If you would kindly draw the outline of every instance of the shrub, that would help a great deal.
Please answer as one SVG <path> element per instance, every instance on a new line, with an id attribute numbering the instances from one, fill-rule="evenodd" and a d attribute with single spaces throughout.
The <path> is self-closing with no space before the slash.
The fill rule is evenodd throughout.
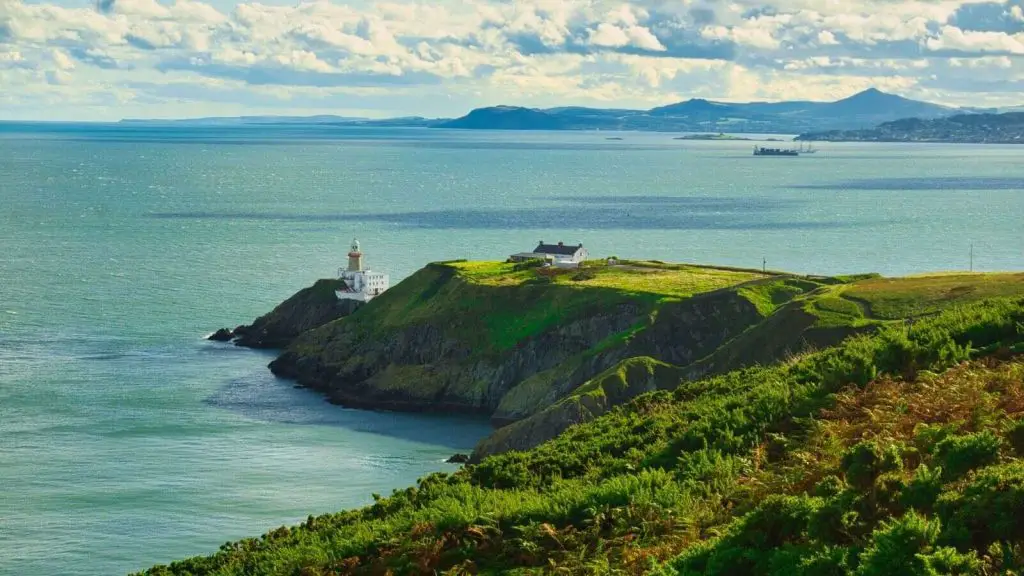
<path id="1" fill-rule="evenodd" d="M 512 266 L 512 271 L 516 272 L 531 269 L 539 268 L 545 265 L 546 261 L 540 258 L 534 258 L 523 261 L 517 262 Z"/>
<path id="2" fill-rule="evenodd" d="M 1024 418 L 1011 424 L 1006 434 L 1006 438 L 1016 455 L 1024 457 Z"/>
<path id="3" fill-rule="evenodd" d="M 925 452 L 932 452 L 936 444 L 937 444 L 955 432 L 955 426 L 950 424 L 934 424 L 920 423 L 915 426 L 914 433 L 914 441 L 918 448 Z"/>
<path id="4" fill-rule="evenodd" d="M 596 278 L 596 273 L 592 270 L 584 268 L 580 268 L 578 272 L 571 277 L 571 280 L 577 282 L 591 280 Z"/>
<path id="5" fill-rule="evenodd" d="M 897 471 L 902 468 L 902 462 L 897 448 L 892 445 L 883 448 L 873 441 L 864 441 L 855 445 L 844 454 L 841 463 L 847 482 L 854 487 L 865 490 L 873 486 L 877 478 L 885 473 Z"/>
<path id="6" fill-rule="evenodd" d="M 945 539 L 959 546 L 971 545 L 978 550 L 986 550 L 988 546 L 999 541 L 1024 541 L 1024 523 L 1019 520 L 1024 517 L 1024 463 L 1018 462 L 985 468 L 974 477 L 961 494 L 954 492 L 944 493 L 937 502 L 936 509 L 947 529 L 944 535 Z"/>
<path id="7" fill-rule="evenodd" d="M 988 431 L 967 435 L 951 436 L 936 444 L 934 451 L 935 459 L 942 465 L 944 478 L 948 480 L 956 479 L 961 477 L 971 470 L 992 464 L 998 461 L 1001 439 Z"/>
<path id="8" fill-rule="evenodd" d="M 901 518 L 884 524 L 874 532 L 870 543 L 860 558 L 860 564 L 856 576 L 932 576 L 928 566 L 921 554 L 927 552 L 936 541 L 940 532 L 940 523 L 936 520 L 930 520 L 912 511 Z"/>
<path id="9" fill-rule="evenodd" d="M 845 487 L 843 481 L 835 475 L 830 475 L 825 477 L 816 484 L 813 490 L 813 495 L 824 498 L 828 498 L 833 497 L 841 493 Z"/>
<path id="10" fill-rule="evenodd" d="M 900 501 L 903 506 L 924 512 L 931 511 L 942 490 L 942 468 L 932 469 L 925 465 L 921 465 L 915 472 L 915 476 L 907 485 L 900 496 Z"/>
<path id="11" fill-rule="evenodd" d="M 861 499 L 854 491 L 845 491 L 828 499 L 824 505 L 817 509 L 811 517 L 808 524 L 808 535 L 815 540 L 822 542 L 834 544 L 850 544 L 858 540 L 860 536 L 869 531 L 856 508 L 861 507 Z"/>
<path id="12" fill-rule="evenodd" d="M 961 553 L 954 548 L 948 547 L 943 547 L 930 554 L 922 556 L 928 574 L 936 576 L 958 576 L 979 575 L 983 574 L 983 564 L 975 552 Z"/>

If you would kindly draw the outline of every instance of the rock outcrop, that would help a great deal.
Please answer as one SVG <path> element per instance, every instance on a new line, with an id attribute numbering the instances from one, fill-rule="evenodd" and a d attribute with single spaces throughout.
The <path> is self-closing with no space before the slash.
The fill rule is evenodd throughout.
<path id="1" fill-rule="evenodd" d="M 250 325 L 239 326 L 232 330 L 222 328 L 209 337 L 210 340 L 225 341 L 232 341 L 239 346 L 263 349 L 284 349 L 299 335 L 333 321 L 351 314 L 361 306 L 361 302 L 350 300 L 338 300 L 335 291 L 342 285 L 339 280 L 323 279 L 317 281 L 314 285 L 301 290 L 277 306 L 270 312 L 258 318 Z"/>

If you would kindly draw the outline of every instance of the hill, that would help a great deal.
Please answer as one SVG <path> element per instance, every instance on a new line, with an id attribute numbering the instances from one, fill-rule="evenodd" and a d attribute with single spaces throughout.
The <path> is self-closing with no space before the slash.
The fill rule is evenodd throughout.
<path id="1" fill-rule="evenodd" d="M 866 141 L 889 142 L 932 142 L 1024 144 L 1024 112 L 1010 112 L 1001 114 L 965 114 L 933 119 L 910 118 L 884 123 L 873 129 L 857 130 L 838 130 L 803 134 L 797 139 L 811 141 Z"/>
<path id="2" fill-rule="evenodd" d="M 445 337 L 476 326 L 483 347 L 493 352 L 550 330 L 556 324 L 579 322 L 586 306 L 563 292 L 575 288 L 604 311 L 615 305 L 604 289 L 641 296 L 649 319 L 595 349 L 627 348 L 630 354 L 562 400 L 605 409 L 532 449 L 492 455 L 453 474 L 434 474 L 363 509 L 307 518 L 302 524 L 222 546 L 216 553 L 150 569 L 147 575 L 264 574 L 568 574 L 757 575 L 1010 574 L 1024 567 L 1024 533 L 1018 521 L 1024 505 L 1024 275 L 943 275 L 893 279 L 869 277 L 810 277 L 652 264 L 665 280 L 632 276 L 632 265 L 595 272 L 587 279 L 558 278 L 540 281 L 534 269 L 509 270 L 493 263 L 452 263 L 429 266 L 390 303 L 367 306 L 312 333 L 376 318 L 382 333 L 417 323 L 398 314 L 425 319 L 454 301 L 443 292 L 463 287 L 480 296 L 490 290 L 525 290 L 539 303 L 518 316 L 491 308 L 495 322 L 462 323 Z M 734 314 L 751 322 L 686 368 L 677 364 L 712 334 L 704 328 Z M 484 310 L 485 298 L 465 302 L 467 317 Z M 803 336 L 819 343 L 799 350 L 785 344 Z M 743 354 L 750 361 L 744 369 L 720 369 Z M 338 361 L 351 362 L 363 352 L 336 350 Z M 562 301 L 533 291 L 536 286 L 552 290 Z M 564 318 L 560 304 L 578 302 Z M 636 353 L 661 348 L 661 358 Z M 570 282 L 591 282 L 594 287 L 576 288 Z M 697 313 L 698 302 L 715 305 Z"/>
<path id="3" fill-rule="evenodd" d="M 811 130 L 850 129 L 908 117 L 934 118 L 956 113 L 953 109 L 925 102 L 921 102 L 870 89 L 835 102 L 772 102 L 728 103 L 694 99 L 648 110 L 607 110 L 573 107 L 542 110 L 508 106 L 475 109 L 463 118 L 437 123 L 440 128 L 583 130 L 721 131 L 736 132 L 797 133 Z"/>

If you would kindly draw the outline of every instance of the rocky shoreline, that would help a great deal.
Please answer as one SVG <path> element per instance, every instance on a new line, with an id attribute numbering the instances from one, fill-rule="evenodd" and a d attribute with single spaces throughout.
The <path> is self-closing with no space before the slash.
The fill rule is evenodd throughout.
<path id="1" fill-rule="evenodd" d="M 241 325 L 234 328 L 220 328 L 206 339 L 213 341 L 231 342 L 238 346 L 260 349 L 284 349 L 296 338 L 303 333 L 354 313 L 363 303 L 352 300 L 339 300 L 334 293 L 341 285 L 339 280 L 321 279 L 311 286 L 303 289 L 277 306 L 270 312 L 258 318 L 250 325 Z"/>

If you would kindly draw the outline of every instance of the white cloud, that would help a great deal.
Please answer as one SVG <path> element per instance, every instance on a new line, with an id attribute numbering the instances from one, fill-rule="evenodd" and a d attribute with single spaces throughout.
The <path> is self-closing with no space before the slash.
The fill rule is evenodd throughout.
<path id="1" fill-rule="evenodd" d="M 52 53 L 52 59 L 58 70 L 72 70 L 76 67 L 74 61 L 62 50 L 58 49 L 54 49 Z"/>
<path id="2" fill-rule="evenodd" d="M 1018 71 L 1016 55 L 1024 54 L 1024 37 L 1015 22 L 1024 22 L 1021 5 L 991 0 L 685 0 L 681 2 L 646 0 L 396 0 L 343 5 L 329 0 L 304 0 L 293 5 L 193 0 L 100 0 L 101 11 L 62 0 L 0 0 L 0 71 L 6 109 L 50 111 L 49 96 L 73 113 L 76 106 L 95 112 L 107 103 L 110 116 L 122 112 L 109 102 L 131 102 L 163 111 L 162 105 L 193 101 L 195 106 L 236 106 L 239 114 L 274 101 L 310 107 L 380 106 L 380 114 L 458 114 L 473 106 L 496 103 L 613 103 L 618 106 L 646 106 L 694 96 L 724 99 L 791 98 L 830 99 L 870 86 L 921 96 L 955 100 Z M 989 4 L 1003 26 L 972 26 L 957 12 L 969 4 Z"/>
<path id="3" fill-rule="evenodd" d="M 927 39 L 925 44 L 928 49 L 933 51 L 952 50 L 976 53 L 1005 52 L 1015 54 L 1024 54 L 1023 34 L 1012 35 L 1000 32 L 984 31 L 965 31 L 953 26 L 944 26 L 937 37 Z"/>

